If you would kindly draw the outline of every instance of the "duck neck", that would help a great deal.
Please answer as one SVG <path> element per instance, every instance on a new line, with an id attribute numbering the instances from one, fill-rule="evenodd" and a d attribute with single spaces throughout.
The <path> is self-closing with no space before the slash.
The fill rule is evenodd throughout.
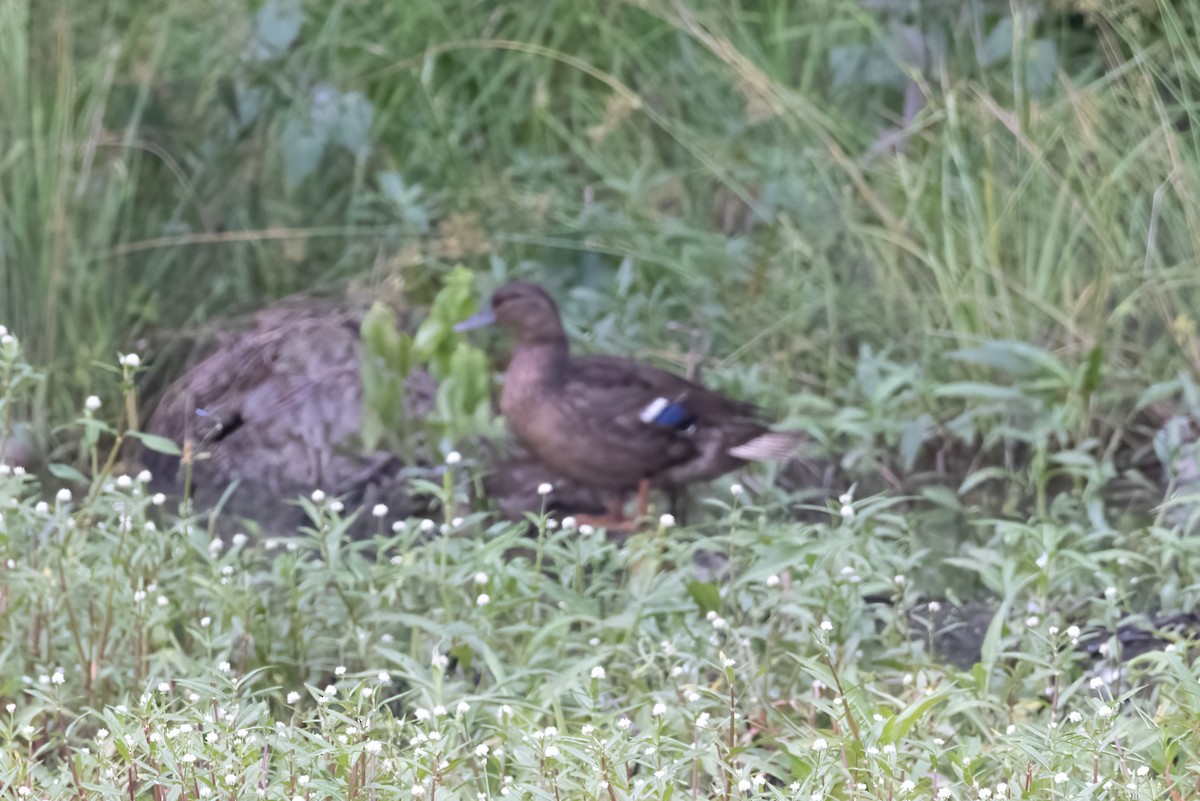
<path id="1" fill-rule="evenodd" d="M 555 386 L 564 380 L 569 359 L 569 345 L 565 334 L 560 327 L 556 336 L 547 331 L 535 336 L 523 336 L 518 340 L 509 369 L 509 374 L 519 376 L 525 382 L 546 387 Z"/>

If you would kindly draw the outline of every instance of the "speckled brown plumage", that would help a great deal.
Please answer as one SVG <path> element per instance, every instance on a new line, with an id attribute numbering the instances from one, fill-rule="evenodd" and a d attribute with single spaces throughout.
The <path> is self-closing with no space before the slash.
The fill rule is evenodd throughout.
<path id="1" fill-rule="evenodd" d="M 572 356 L 556 303 L 540 286 L 526 282 L 515 282 L 498 289 L 480 323 L 493 321 L 515 332 L 518 340 L 504 379 L 500 405 L 512 435 L 545 466 L 580 483 L 609 491 L 619 498 L 645 484 L 668 488 L 715 478 L 752 460 L 785 458 L 798 446 L 802 436 L 794 432 L 772 432 L 762 423 L 757 407 L 728 397 L 665 370 L 629 359 L 610 356 Z"/>

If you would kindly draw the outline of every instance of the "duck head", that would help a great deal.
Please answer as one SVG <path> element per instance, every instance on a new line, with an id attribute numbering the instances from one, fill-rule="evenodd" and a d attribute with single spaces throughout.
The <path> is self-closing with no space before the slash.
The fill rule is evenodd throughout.
<path id="1" fill-rule="evenodd" d="M 489 307 L 453 327 L 455 331 L 464 331 L 495 324 L 514 332 L 522 345 L 558 343 L 566 339 L 557 305 L 547 292 L 536 284 L 524 281 L 516 281 L 501 287 L 492 296 Z"/>

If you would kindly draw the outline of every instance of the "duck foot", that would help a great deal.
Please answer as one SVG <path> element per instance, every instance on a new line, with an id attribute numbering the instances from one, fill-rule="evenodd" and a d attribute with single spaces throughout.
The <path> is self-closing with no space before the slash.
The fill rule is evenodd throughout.
<path id="1" fill-rule="evenodd" d="M 636 529 L 637 521 L 624 517 L 615 517 L 609 514 L 599 516 L 576 514 L 577 523 L 581 525 L 588 525 L 595 529 L 605 529 L 610 532 L 631 533 Z"/>
<path id="2" fill-rule="evenodd" d="M 589 525 L 595 528 L 604 528 L 611 532 L 628 533 L 633 533 L 646 516 L 648 509 L 650 485 L 648 479 L 642 479 L 639 483 L 635 506 L 635 515 L 632 519 L 625 516 L 624 509 L 625 502 L 622 496 L 615 497 L 610 504 L 608 513 L 602 516 L 584 515 L 576 515 L 577 523 Z"/>
<path id="3" fill-rule="evenodd" d="M 610 501 L 608 513 L 599 516 L 589 515 L 576 515 L 577 522 L 582 525 L 586 524 L 598 529 L 604 528 L 611 532 L 631 533 L 636 529 L 637 519 L 632 520 L 626 517 L 624 512 L 625 498 L 619 494 Z"/>

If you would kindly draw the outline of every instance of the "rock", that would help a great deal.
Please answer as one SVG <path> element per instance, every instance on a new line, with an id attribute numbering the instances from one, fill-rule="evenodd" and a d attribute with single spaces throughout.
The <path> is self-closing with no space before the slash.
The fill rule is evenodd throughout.
<path id="1" fill-rule="evenodd" d="M 306 520 L 295 500 L 320 488 L 329 496 L 346 496 L 347 511 L 361 505 L 387 504 L 392 518 L 423 512 L 406 491 L 401 460 L 386 452 L 363 454 L 358 446 L 362 407 L 359 325 L 364 311 L 306 298 L 285 301 L 256 313 L 248 324 L 218 336 L 208 355 L 168 387 L 149 422 L 148 431 L 176 441 L 192 461 L 190 480 L 195 507 L 208 510 L 224 499 L 223 514 L 250 518 L 272 533 L 289 533 Z M 189 478 L 181 459 L 147 453 L 145 457 L 160 487 L 180 496 Z M 428 374 L 411 375 L 406 400 L 411 415 L 421 415 L 431 408 L 434 386 Z"/>

